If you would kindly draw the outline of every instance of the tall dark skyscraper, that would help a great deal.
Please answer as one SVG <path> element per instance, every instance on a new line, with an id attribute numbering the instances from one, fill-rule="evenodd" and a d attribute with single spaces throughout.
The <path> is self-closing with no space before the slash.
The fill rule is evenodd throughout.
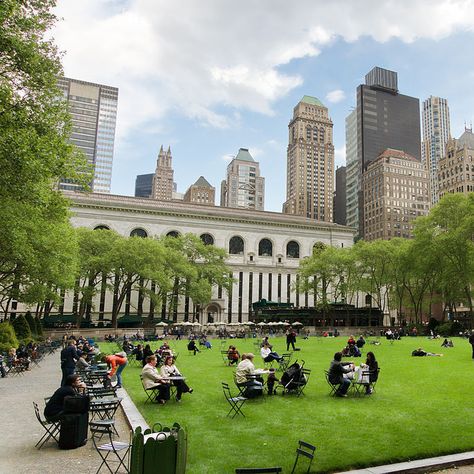
<path id="1" fill-rule="evenodd" d="M 335 173 L 336 181 L 334 197 L 333 212 L 333 219 L 336 224 L 346 225 L 346 166 L 342 166 L 337 168 Z"/>
<path id="2" fill-rule="evenodd" d="M 152 174 L 137 175 L 135 185 L 135 197 L 141 197 L 150 198 L 152 194 L 153 188 L 153 181 L 154 173 L 150 173 Z"/>
<path id="3" fill-rule="evenodd" d="M 364 220 L 363 216 L 364 208 L 362 188 L 362 175 L 369 163 L 373 162 L 383 152 L 388 148 L 401 150 L 421 161 L 421 144 L 419 99 L 400 94 L 398 90 L 397 72 L 375 67 L 365 77 L 365 84 L 359 85 L 357 89 L 357 106 L 352 120 L 355 124 L 354 133 L 346 134 L 346 150 L 352 150 L 353 156 L 347 156 L 347 167 L 351 167 L 351 162 L 357 162 L 357 169 L 347 175 L 347 205 L 348 225 L 358 228 L 360 236 L 364 235 L 363 230 Z M 357 192 L 357 199 L 352 195 Z"/>

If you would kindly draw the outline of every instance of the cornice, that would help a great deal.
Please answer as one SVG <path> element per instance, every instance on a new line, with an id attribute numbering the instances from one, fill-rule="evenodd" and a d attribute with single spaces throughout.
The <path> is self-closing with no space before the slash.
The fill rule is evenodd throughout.
<path id="1" fill-rule="evenodd" d="M 94 193 L 85 194 L 65 191 L 64 196 L 71 200 L 71 209 L 88 209 L 106 212 L 119 212 L 157 216 L 163 216 L 193 220 L 208 220 L 217 222 L 242 224 L 283 228 L 292 228 L 304 230 L 323 231 L 334 233 L 351 234 L 355 233 L 354 229 L 336 224 L 315 221 L 297 216 L 265 211 L 257 211 L 240 209 L 194 205 L 189 203 L 184 204 L 176 201 L 161 201 L 149 199 Z"/>

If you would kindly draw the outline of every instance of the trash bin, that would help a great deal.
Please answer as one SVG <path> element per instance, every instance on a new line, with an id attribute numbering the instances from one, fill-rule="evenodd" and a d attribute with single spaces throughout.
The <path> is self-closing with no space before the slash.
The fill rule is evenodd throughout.
<path id="1" fill-rule="evenodd" d="M 150 431 L 150 428 L 144 431 L 139 427 L 133 432 L 130 465 L 130 474 L 185 474 L 186 464 L 187 442 L 187 436 L 185 431 L 179 424 L 175 423 L 171 428 L 163 427 L 157 422 Z"/>

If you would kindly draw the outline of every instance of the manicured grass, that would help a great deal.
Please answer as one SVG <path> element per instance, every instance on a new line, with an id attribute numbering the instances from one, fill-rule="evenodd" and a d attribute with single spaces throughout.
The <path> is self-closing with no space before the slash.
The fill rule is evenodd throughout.
<path id="1" fill-rule="evenodd" d="M 302 439 L 318 447 L 312 472 L 332 472 L 434 456 L 474 449 L 474 431 L 472 393 L 474 388 L 471 348 L 466 339 L 454 339 L 455 348 L 440 348 L 441 341 L 422 338 L 408 338 L 392 343 L 381 338 L 381 346 L 365 345 L 363 355 L 371 349 L 378 359 L 381 370 L 375 393 L 371 396 L 350 396 L 346 399 L 330 397 L 323 370 L 327 369 L 334 353 L 345 345 L 346 338 L 313 338 L 297 341 L 301 351 L 293 354 L 300 360 L 305 359 L 305 367 L 313 369 L 303 396 L 297 398 L 291 395 L 267 397 L 248 401 L 243 408 L 246 417 L 225 418 L 229 407 L 221 391 L 221 381 L 226 381 L 233 387 L 233 368 L 224 365 L 220 353 L 220 340 L 213 340 L 213 348 L 195 356 L 187 354 L 186 341 L 169 341 L 178 354 L 177 366 L 194 389 L 194 394 L 184 394 L 181 405 L 171 400 L 164 406 L 144 404 L 145 398 L 139 377 L 140 368 L 130 365 L 124 372 L 124 385 L 149 424 L 158 421 L 169 427 L 176 421 L 188 429 L 188 473 L 233 473 L 236 467 L 261 467 L 279 465 L 288 473 L 291 469 L 298 440 Z M 411 351 L 420 346 L 428 351 L 444 353 L 444 357 L 411 357 Z M 240 352 L 255 352 L 253 339 L 233 341 Z M 277 352 L 283 353 L 285 348 L 283 337 L 270 340 Z M 256 353 L 255 366 L 263 367 L 260 357 Z M 102 352 L 108 351 L 108 344 L 101 343 Z"/>

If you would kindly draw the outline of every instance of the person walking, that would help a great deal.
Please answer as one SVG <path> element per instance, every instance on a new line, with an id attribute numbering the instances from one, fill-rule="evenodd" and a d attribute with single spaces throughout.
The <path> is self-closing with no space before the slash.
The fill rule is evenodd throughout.
<path id="1" fill-rule="evenodd" d="M 74 374 L 76 366 L 76 363 L 79 358 L 76 348 L 75 340 L 71 339 L 68 343 L 66 347 L 61 351 L 60 355 L 62 375 L 61 387 L 65 386 L 67 377 Z"/>

